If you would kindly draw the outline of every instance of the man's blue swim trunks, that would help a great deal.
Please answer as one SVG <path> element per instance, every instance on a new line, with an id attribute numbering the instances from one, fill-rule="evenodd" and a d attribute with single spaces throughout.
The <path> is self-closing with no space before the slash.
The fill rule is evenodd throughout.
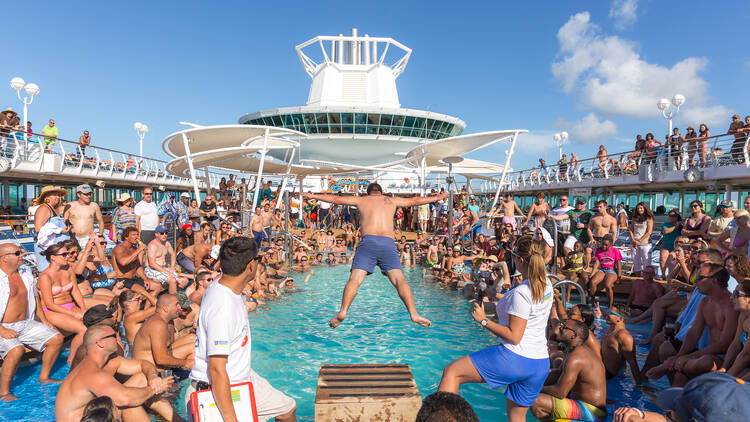
<path id="1" fill-rule="evenodd" d="M 395 269 L 402 269 L 398 251 L 393 238 L 383 236 L 365 235 L 362 240 L 358 245 L 353 260 L 351 269 L 360 269 L 366 271 L 368 275 L 372 273 L 376 265 L 380 268 L 383 273 Z"/>

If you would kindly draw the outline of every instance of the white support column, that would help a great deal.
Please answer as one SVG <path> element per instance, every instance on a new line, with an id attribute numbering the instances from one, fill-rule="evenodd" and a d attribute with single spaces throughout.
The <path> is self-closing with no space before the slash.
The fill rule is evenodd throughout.
<path id="1" fill-rule="evenodd" d="M 510 149 L 508 151 L 503 171 L 501 177 L 492 205 L 489 209 L 494 209 L 498 201 L 499 195 L 502 188 L 504 184 L 506 174 L 510 165 L 511 159 L 514 152 L 514 148 L 516 144 L 517 138 L 519 133 L 517 131 L 513 136 Z"/>
<path id="2" fill-rule="evenodd" d="M 185 151 L 185 157 L 187 161 L 195 195 L 197 201 L 200 202 L 199 189 L 198 182 L 193 164 L 190 150 L 189 145 L 189 141 L 185 133 L 182 133 L 183 144 Z"/>
<path id="3" fill-rule="evenodd" d="M 269 128 L 266 128 L 264 134 L 263 147 L 261 151 L 261 157 L 258 171 L 257 176 L 255 192 L 254 191 L 251 213 L 250 211 L 250 215 L 254 214 L 261 185 L 261 179 L 263 172 L 264 163 L 267 150 L 267 146 L 269 133 Z"/>
<path id="4" fill-rule="evenodd" d="M 205 176 L 205 180 L 207 196 L 211 191 L 211 185 L 212 181 L 211 180 L 209 171 L 208 167 L 205 167 L 204 170 Z"/>
<path id="5" fill-rule="evenodd" d="M 292 148 L 291 157 L 289 157 L 286 173 L 282 179 L 281 186 L 275 207 L 275 209 L 278 209 L 280 205 L 286 186 L 287 181 L 291 171 L 292 164 L 296 150 L 296 148 Z"/>

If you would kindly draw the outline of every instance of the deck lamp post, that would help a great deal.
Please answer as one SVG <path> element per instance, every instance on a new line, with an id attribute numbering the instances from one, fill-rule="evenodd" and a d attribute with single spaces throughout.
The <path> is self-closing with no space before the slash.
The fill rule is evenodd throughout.
<path id="1" fill-rule="evenodd" d="M 675 94 L 671 100 L 664 98 L 660 99 L 657 103 L 657 107 L 662 114 L 664 118 L 668 120 L 668 135 L 671 136 L 672 132 L 672 120 L 675 115 L 679 112 L 680 107 L 684 104 L 686 99 L 684 95 L 680 94 Z M 668 110 L 671 105 L 675 106 L 675 110 Z"/>
<path id="2" fill-rule="evenodd" d="M 562 148 L 567 142 L 568 137 L 568 133 L 564 131 L 559 133 L 554 134 L 553 139 L 554 143 L 558 146 L 559 150 L 559 159 L 562 159 Z"/>
<path id="3" fill-rule="evenodd" d="M 149 129 L 147 125 L 143 124 L 140 122 L 135 122 L 134 124 L 134 128 L 136 131 L 137 135 L 139 139 L 139 155 L 142 159 L 143 155 L 142 144 L 145 136 Z"/>
<path id="4" fill-rule="evenodd" d="M 10 80 L 10 85 L 17 93 L 18 99 L 23 103 L 23 114 L 24 122 L 23 127 L 24 135 L 24 139 L 26 138 L 27 124 L 28 126 L 27 110 L 28 106 L 32 103 L 34 98 L 40 91 L 39 87 L 33 83 L 26 83 L 21 77 L 16 77 Z M 22 88 L 28 96 L 21 97 L 21 92 Z"/>

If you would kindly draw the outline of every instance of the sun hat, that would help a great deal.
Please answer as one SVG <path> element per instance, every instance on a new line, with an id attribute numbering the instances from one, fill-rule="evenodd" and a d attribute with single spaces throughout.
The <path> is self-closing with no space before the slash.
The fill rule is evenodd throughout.
<path id="1" fill-rule="evenodd" d="M 184 192 L 183 193 L 182 192 L 180 196 L 181 198 L 185 197 L 190 198 L 190 195 L 188 193 Z"/>
<path id="2" fill-rule="evenodd" d="M 498 259 L 497 256 L 493 255 L 491 255 L 484 257 L 483 260 L 487 260 L 492 261 L 495 263 L 498 263 Z"/>
<path id="3" fill-rule="evenodd" d="M 460 253 L 461 249 L 461 246 L 457 245 L 453 247 L 453 251 L 459 251 Z"/>
<path id="4" fill-rule="evenodd" d="M 48 185 L 43 187 L 40 193 L 38 198 L 33 201 L 34 205 L 38 205 L 42 204 L 46 196 L 52 194 L 57 193 L 63 196 L 68 192 L 64 188 L 57 186 Z"/>
<path id="5" fill-rule="evenodd" d="M 126 202 L 131 199 L 132 199 L 131 195 L 128 193 L 121 193 L 115 200 L 115 202 L 121 204 Z"/>
<path id="6" fill-rule="evenodd" d="M 747 421 L 750 417 L 750 385 L 743 380 L 725 373 L 709 372 L 693 379 L 686 384 L 684 388 L 672 388 L 664 390 L 657 395 L 656 404 L 666 410 L 671 410 L 675 412 L 681 421 L 720 421 L 724 422 Z"/>

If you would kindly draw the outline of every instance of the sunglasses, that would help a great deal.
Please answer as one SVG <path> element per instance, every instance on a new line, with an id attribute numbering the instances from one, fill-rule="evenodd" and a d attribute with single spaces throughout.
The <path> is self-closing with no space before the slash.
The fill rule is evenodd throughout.
<path id="1" fill-rule="evenodd" d="M 23 252 L 20 250 L 16 250 L 16 251 L 4 254 L 3 255 L 3 256 L 10 255 L 14 255 L 18 257 L 18 256 L 22 255 Z"/>
<path id="2" fill-rule="evenodd" d="M 72 256 L 76 255 L 76 252 L 70 251 L 71 252 L 59 253 L 61 254 L 56 254 L 56 256 Z"/>
<path id="3" fill-rule="evenodd" d="M 701 206 L 702 205 L 696 204 L 691 204 L 691 208 L 700 208 Z"/>

